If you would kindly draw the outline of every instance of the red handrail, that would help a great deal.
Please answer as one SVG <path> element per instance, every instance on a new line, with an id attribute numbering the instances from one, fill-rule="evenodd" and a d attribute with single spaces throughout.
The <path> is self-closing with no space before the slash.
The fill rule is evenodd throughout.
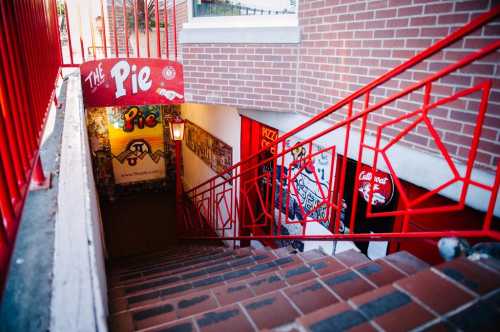
<path id="1" fill-rule="evenodd" d="M 491 227 L 499 187 L 500 165 L 497 164 L 494 184 L 485 184 L 471 179 L 492 83 L 490 79 L 484 79 L 470 88 L 461 90 L 450 96 L 436 100 L 431 88 L 437 81 L 483 58 L 500 48 L 500 41 L 494 40 L 484 47 L 472 52 L 455 62 L 398 92 L 372 103 L 371 92 L 376 88 L 406 72 L 487 24 L 500 15 L 500 6 L 496 6 L 402 64 L 396 67 L 304 123 L 280 137 L 265 148 L 184 193 L 184 214 L 179 226 L 186 238 L 199 239 L 249 240 L 253 239 L 296 240 L 377 240 L 423 238 L 433 238 L 446 236 L 483 237 L 500 240 L 500 233 Z M 358 195 L 355 189 L 352 199 L 352 210 L 350 219 L 344 221 L 350 230 L 350 234 L 340 234 L 339 230 L 346 175 L 347 155 L 350 148 L 357 152 L 357 163 L 353 187 L 358 188 L 362 161 L 368 150 L 374 155 L 370 167 L 374 174 L 380 161 L 385 163 L 389 172 L 394 176 L 395 188 L 401 193 L 401 201 L 405 208 L 398 208 L 393 211 L 374 212 L 370 203 L 367 207 L 366 217 L 401 217 L 403 222 L 401 232 L 372 234 L 355 232 Z M 439 153 L 452 172 L 451 179 L 413 200 L 406 197 L 401 183 L 387 153 L 393 145 L 420 124 L 426 125 Z M 465 97 L 470 97 L 475 93 L 481 93 L 476 125 L 465 162 L 465 175 L 457 171 L 458 163 L 449 154 L 428 116 L 433 109 Z M 409 217 L 418 214 L 435 215 L 439 213 L 464 210 L 470 187 L 476 187 L 491 193 L 482 222 L 473 230 L 444 229 L 419 232 L 409 230 Z M 297 191 L 295 179 L 319 153 L 331 153 L 331 163 L 332 171 L 335 162 L 340 163 L 338 184 L 331 177 L 324 190 L 316 177 L 316 183 L 321 193 L 318 205 L 308 210 L 300 199 L 295 200 L 301 217 L 295 219 L 291 211 L 292 191 Z M 368 143 L 368 116 L 420 89 L 424 89 L 422 106 L 414 111 L 387 121 L 370 129 L 375 142 L 373 146 Z M 323 130 L 314 134 L 291 147 L 286 146 L 287 140 L 329 116 L 347 109 L 342 119 Z M 421 207 L 420 204 L 454 184 L 461 184 L 462 188 L 457 197 L 457 203 L 445 206 Z M 335 145 L 323 146 L 320 152 L 313 152 L 313 147 L 321 138 L 340 132 L 345 137 L 342 149 L 337 150 Z M 306 235 L 307 222 L 333 222 L 332 234 L 318 236 Z M 394 134 L 386 145 L 382 146 L 384 129 L 402 121 L 409 121 L 416 118 L 409 126 Z M 295 223 L 300 226 L 302 234 L 282 235 L 281 228 Z M 303 149 L 305 154 L 290 164 L 286 159 L 297 148 Z M 357 147 L 349 140 L 355 130 L 361 136 Z M 361 99 L 364 104 L 363 109 L 353 113 L 353 105 Z M 368 202 L 373 200 L 374 175 L 371 177 Z M 310 217 L 319 214 L 320 208 L 326 211 L 322 219 Z M 270 156 L 272 150 L 277 151 Z"/>
<path id="2" fill-rule="evenodd" d="M 34 182 L 43 181 L 44 177 L 39 156 L 40 145 L 46 117 L 52 102 L 55 98 L 55 89 L 59 74 L 61 62 L 59 31 L 55 1 L 0 1 L 0 152 L 0 215 L 3 221 L 0 225 L 0 290 L 4 282 L 17 231 L 21 217 L 22 210 L 32 176 Z"/>

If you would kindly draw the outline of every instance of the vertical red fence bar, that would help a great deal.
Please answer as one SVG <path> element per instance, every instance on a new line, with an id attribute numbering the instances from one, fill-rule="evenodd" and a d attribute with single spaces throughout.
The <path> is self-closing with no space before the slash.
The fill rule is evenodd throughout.
<path id="1" fill-rule="evenodd" d="M 103 41 L 104 55 L 106 59 L 107 57 L 107 44 L 106 25 L 105 21 L 106 23 L 104 12 L 103 0 L 100 0 L 100 9 L 102 20 L 102 24 L 103 32 L 102 37 Z"/>
<path id="2" fill-rule="evenodd" d="M 165 36 L 165 39 L 166 57 L 166 59 L 169 59 L 169 38 L 168 19 L 168 0 L 164 0 L 164 13 L 163 11 L 164 17 Z"/>
<path id="3" fill-rule="evenodd" d="M 129 38 L 128 31 L 127 12 L 127 1 L 125 0 L 123 0 L 123 11 L 124 29 L 124 34 L 125 36 L 124 41 L 125 45 L 126 57 L 129 57 L 129 47 L 128 42 Z"/>
<path id="4" fill-rule="evenodd" d="M 0 215 L 2 219 L 0 226 L 0 292 L 3 287 L 21 215 L 23 204 L 35 169 L 39 178 L 43 176 L 39 155 L 40 142 L 46 117 L 53 99 L 62 59 L 56 1 L 52 0 L 36 1 L 37 0 L 23 1 L 5 0 L 0 2 L 0 153 Z M 70 58 L 73 63 L 71 40 L 70 42 Z"/>
<path id="5" fill-rule="evenodd" d="M 112 18 L 113 28 L 114 40 L 115 56 L 118 57 L 119 57 L 118 43 L 118 35 L 116 22 L 115 9 L 115 0 L 112 0 L 112 4 L 111 2 L 112 8 Z M 124 2 L 124 8 L 125 6 L 125 0 Z"/>
<path id="6" fill-rule="evenodd" d="M 148 0 L 144 0 L 144 7 L 145 25 L 144 27 L 146 36 L 147 56 L 149 59 L 150 57 L 150 43 L 149 24 L 149 9 Z"/>
<path id="7" fill-rule="evenodd" d="M 158 0 L 155 0 L 155 17 L 156 37 L 156 41 L 157 57 L 160 58 L 161 58 L 161 54 L 160 35 L 160 26 L 159 9 L 159 5 Z"/>
<path id="8" fill-rule="evenodd" d="M 173 0 L 173 31 L 174 47 L 175 61 L 177 61 L 177 54 L 178 56 L 177 47 L 177 34 L 176 15 L 176 0 Z"/>

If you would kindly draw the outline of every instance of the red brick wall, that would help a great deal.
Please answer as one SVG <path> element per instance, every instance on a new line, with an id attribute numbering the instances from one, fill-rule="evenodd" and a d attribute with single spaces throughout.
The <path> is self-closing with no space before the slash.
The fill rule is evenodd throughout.
<path id="1" fill-rule="evenodd" d="M 301 30 L 301 44 L 250 45 L 234 44 L 183 44 L 182 50 L 186 81 L 186 97 L 189 102 L 223 104 L 244 108 L 277 111 L 295 111 L 308 114 L 315 114 L 332 105 L 372 80 L 406 60 L 490 8 L 495 1 L 480 1 L 384 0 L 380 1 L 346 0 L 341 1 L 313 0 L 301 0 L 299 7 L 299 19 Z M 437 82 L 433 87 L 433 99 L 448 96 L 488 78 L 493 79 L 493 89 L 480 144 L 477 165 L 492 170 L 500 158 L 500 79 L 499 52 L 485 59 Z M 477 115 L 478 95 L 430 111 L 429 117 L 452 157 L 465 160 Z M 491 24 L 416 67 L 385 84 L 372 93 L 371 104 L 408 86 L 481 46 L 484 42 L 500 35 L 499 19 Z M 370 116 L 368 128 L 373 131 L 376 124 L 417 109 L 422 105 L 422 91 L 417 91 L 405 98 L 389 105 Z M 403 143 L 418 149 L 435 152 L 437 148 L 424 125 L 420 125 L 405 136 Z M 384 136 L 391 137 L 408 125 L 409 121 L 398 123 L 384 130 Z M 331 118 L 335 120 L 345 116 L 345 111 Z M 355 111 L 362 109 L 360 102 L 355 104 Z"/>
<path id="2" fill-rule="evenodd" d="M 249 45 L 233 44 L 185 44 L 182 48 L 186 86 L 186 96 L 190 102 L 216 104 L 225 104 L 245 108 L 280 111 L 291 111 L 295 102 L 297 80 L 298 47 L 294 45 L 281 44 L 253 44 Z"/>

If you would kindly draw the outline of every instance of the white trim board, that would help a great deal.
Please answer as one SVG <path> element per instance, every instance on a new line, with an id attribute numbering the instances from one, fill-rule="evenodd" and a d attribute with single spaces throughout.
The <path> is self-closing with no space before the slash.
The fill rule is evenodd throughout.
<path id="1" fill-rule="evenodd" d="M 58 208 L 56 217 L 52 299 L 51 300 L 51 331 L 98 331 L 103 332 L 107 331 L 107 293 L 99 210 L 92 170 L 82 98 L 80 75 L 70 75 L 67 90 L 66 109 L 62 139 L 58 199 Z"/>
<path id="2" fill-rule="evenodd" d="M 434 155 L 413 149 L 397 143 L 391 149 L 391 164 L 397 171 L 398 177 L 423 188 L 430 190 L 450 179 L 450 172 L 445 161 Z M 310 119 L 308 116 L 300 114 L 239 109 L 240 115 L 247 117 L 277 129 L 283 132 L 288 132 Z M 487 211 L 490 194 L 472 185 L 466 198 L 466 205 L 481 211 Z M 335 145 L 344 148 L 345 129 L 341 128 L 334 134 L 328 134 L 316 140 L 318 145 L 329 146 Z M 331 127 L 331 123 L 326 121 L 320 121 L 299 132 L 296 137 L 303 139 L 310 137 L 314 134 Z M 471 176 L 474 180 L 484 184 L 490 185 L 494 183 L 494 174 L 480 169 L 474 169 Z M 357 161 L 357 147 L 360 141 L 360 135 L 358 131 L 351 131 L 348 157 Z M 461 185 L 457 184 L 445 188 L 440 194 L 445 197 L 457 201 L 460 195 Z M 500 216 L 500 200 L 497 200 L 494 210 L 494 216 Z M 456 163 L 459 174 L 465 174 L 465 165 Z M 366 152 L 362 161 L 371 165 L 371 159 Z M 374 146 L 374 137 L 368 136 L 365 141 L 370 145 Z M 378 166 L 381 171 L 389 172 L 385 165 Z M 337 151 L 341 155 L 344 151 Z M 386 141 L 381 140 L 382 145 Z"/>
<path id="3" fill-rule="evenodd" d="M 191 25 L 188 23 L 183 25 L 183 29 L 181 30 L 179 39 L 181 44 L 225 43 L 238 44 L 298 44 L 300 41 L 300 28 L 297 26 L 263 26 L 241 27 L 219 27 Z"/>

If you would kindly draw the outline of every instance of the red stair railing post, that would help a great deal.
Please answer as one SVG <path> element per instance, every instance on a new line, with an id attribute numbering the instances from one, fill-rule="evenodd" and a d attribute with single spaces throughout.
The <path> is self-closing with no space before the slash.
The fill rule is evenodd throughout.
<path id="1" fill-rule="evenodd" d="M 32 182 L 33 180 L 34 185 L 33 189 L 42 189 L 47 188 L 50 184 L 50 175 L 49 177 L 45 176 L 41 160 L 39 156 L 38 156 L 34 166 L 33 173 Z"/>

